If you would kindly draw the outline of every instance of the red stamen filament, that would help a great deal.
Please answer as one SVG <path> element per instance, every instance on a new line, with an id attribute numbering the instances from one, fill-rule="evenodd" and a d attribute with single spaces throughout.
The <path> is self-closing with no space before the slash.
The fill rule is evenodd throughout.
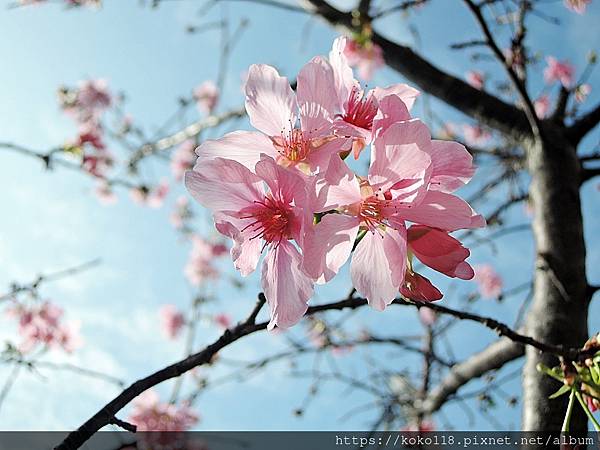
<path id="1" fill-rule="evenodd" d="M 364 98 L 364 92 L 353 86 L 347 102 L 346 112 L 343 116 L 343 120 L 354 125 L 367 130 L 371 129 L 378 109 L 373 96 L 371 92 Z"/>
<path id="2" fill-rule="evenodd" d="M 281 136 L 282 137 L 280 154 L 289 160 L 295 162 L 305 160 L 310 152 L 310 140 L 305 138 L 303 130 L 297 129 L 293 129 L 285 135 L 282 131 Z"/>
<path id="3" fill-rule="evenodd" d="M 250 239 L 260 238 L 265 240 L 265 246 L 272 243 L 278 246 L 280 242 L 289 238 L 291 233 L 290 229 L 291 223 L 290 217 L 291 211 L 291 206 L 273 198 L 267 195 L 263 201 L 255 201 L 253 205 L 242 210 L 240 218 L 245 219 L 253 218 L 256 219 L 241 230 L 243 232 L 250 229 L 254 235 Z"/>

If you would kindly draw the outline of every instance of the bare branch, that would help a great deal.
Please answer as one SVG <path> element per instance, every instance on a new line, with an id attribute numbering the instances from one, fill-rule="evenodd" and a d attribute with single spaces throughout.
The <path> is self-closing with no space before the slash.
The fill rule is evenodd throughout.
<path id="1" fill-rule="evenodd" d="M 65 277 L 79 273 L 94 267 L 100 263 L 101 259 L 95 259 L 79 265 L 47 274 L 38 275 L 33 281 L 25 284 L 12 284 L 10 291 L 5 294 L 0 295 L 0 302 L 22 292 L 30 292 L 36 290 L 42 283 L 55 281 Z"/>
<path id="2" fill-rule="evenodd" d="M 109 424 L 116 425 L 125 430 L 134 433 L 137 431 L 137 426 L 117 418 L 118 417 L 113 417 L 109 423 Z"/>
<path id="3" fill-rule="evenodd" d="M 595 177 L 600 176 L 600 167 L 596 167 L 598 168 L 584 168 L 582 169 L 581 178 L 581 184 L 585 183 L 585 182 L 590 180 Z"/>
<path id="4" fill-rule="evenodd" d="M 591 130 L 597 126 L 600 121 L 600 104 L 582 116 L 577 120 L 568 128 L 567 133 L 572 143 L 576 144 L 584 138 Z"/>
<path id="5" fill-rule="evenodd" d="M 206 129 L 215 127 L 229 120 L 244 117 L 246 113 L 245 107 L 231 110 L 219 115 L 212 115 L 195 122 L 175 133 L 157 140 L 156 142 L 144 144 L 130 159 L 129 165 L 134 166 L 142 159 L 147 156 L 169 149 L 178 145 L 189 139 L 194 138 Z"/>
<path id="6" fill-rule="evenodd" d="M 463 362 L 455 365 L 439 384 L 432 390 L 423 403 L 422 408 L 424 414 L 431 414 L 440 409 L 447 400 L 455 394 L 463 386 L 474 379 L 479 377 L 493 370 L 496 370 L 502 367 L 507 363 L 524 356 L 524 346 L 514 342 L 507 338 L 497 341 L 482 351 L 472 356 Z"/>
<path id="7" fill-rule="evenodd" d="M 247 320 L 230 330 L 226 330 L 221 337 L 201 351 L 135 382 L 123 391 L 86 422 L 77 430 L 69 434 L 65 440 L 54 449 L 57 450 L 72 450 L 80 448 L 90 437 L 114 418 L 115 414 L 140 394 L 150 388 L 164 381 L 177 377 L 198 366 L 210 363 L 215 355 L 225 347 L 243 337 L 265 329 L 269 322 L 254 323 L 256 308 L 263 303 L 259 297 L 259 301 Z M 589 357 L 590 350 L 584 350 L 543 343 L 514 331 L 506 325 L 491 318 L 459 311 L 432 303 L 422 302 L 410 302 L 403 299 L 395 299 L 392 303 L 398 305 L 425 307 L 440 313 L 451 315 L 460 319 L 472 321 L 480 323 L 515 342 L 528 345 L 545 352 L 573 360 Z M 337 302 L 318 305 L 308 308 L 306 315 L 309 316 L 321 311 L 338 310 L 349 308 L 354 309 L 367 305 L 366 299 L 350 297 Z"/>
<path id="8" fill-rule="evenodd" d="M 518 92 L 525 107 L 524 111 L 530 124 L 532 130 L 535 136 L 541 137 L 541 125 L 536 113 L 535 108 L 528 93 L 525 85 L 519 77 L 511 64 L 506 59 L 502 51 L 497 44 L 481 10 L 481 6 L 477 5 L 471 0 L 464 0 L 465 3 L 472 12 L 486 39 L 488 45 L 496 57 L 502 64 L 509 78 Z"/>

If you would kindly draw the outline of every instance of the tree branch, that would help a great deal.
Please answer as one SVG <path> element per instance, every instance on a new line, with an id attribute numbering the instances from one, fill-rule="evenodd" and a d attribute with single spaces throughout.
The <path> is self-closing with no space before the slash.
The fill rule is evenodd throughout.
<path id="1" fill-rule="evenodd" d="M 143 158 L 161 151 L 169 149 L 182 143 L 187 140 L 195 137 L 208 128 L 212 128 L 232 119 L 240 118 L 245 116 L 246 112 L 244 106 L 218 115 L 212 115 L 201 119 L 187 126 L 174 134 L 163 137 L 154 142 L 145 144 L 139 148 L 139 150 L 133 154 L 129 161 L 130 166 L 134 166 Z"/>
<path id="2" fill-rule="evenodd" d="M 425 415 L 432 414 L 441 408 L 445 402 L 459 390 L 463 386 L 472 380 L 481 376 L 492 370 L 496 370 L 502 367 L 507 363 L 524 356 L 524 346 L 514 342 L 507 338 L 497 341 L 482 351 L 473 355 L 466 360 L 454 366 L 441 382 L 432 390 L 423 403 L 422 410 Z"/>
<path id="3" fill-rule="evenodd" d="M 453 107 L 481 122 L 493 128 L 508 134 L 518 139 L 531 134 L 529 123 L 524 112 L 516 107 L 507 103 L 488 93 L 474 88 L 467 83 L 442 71 L 414 52 L 410 48 L 393 42 L 375 32 L 371 39 L 382 48 L 385 60 L 388 65 L 424 90 Z M 347 32 L 353 31 L 352 16 L 333 7 L 323 0 L 303 0 L 306 9 L 310 12 L 321 17 L 329 23 Z"/>
<path id="4" fill-rule="evenodd" d="M 587 133 L 597 126 L 600 121 L 600 104 L 582 116 L 571 125 L 567 130 L 567 134 L 572 143 L 576 144 L 584 138 Z"/>
<path id="5" fill-rule="evenodd" d="M 118 426 L 123 429 L 132 433 L 135 433 L 137 430 L 137 426 L 117 418 L 118 417 L 113 417 L 110 422 L 109 424 L 115 425 Z"/>
<path id="6" fill-rule="evenodd" d="M 527 92 L 526 86 L 517 74 L 510 63 L 506 59 L 502 51 L 497 44 L 487 23 L 483 15 L 480 5 L 476 5 L 472 0 L 463 0 L 469 9 L 470 9 L 486 39 L 488 46 L 503 66 L 507 74 L 520 96 L 524 106 L 527 119 L 535 136 L 541 137 L 541 127 L 539 119 L 536 114 L 534 106 Z"/>
<path id="7" fill-rule="evenodd" d="M 118 412 L 141 393 L 162 382 L 179 376 L 188 371 L 198 366 L 210 363 L 214 356 L 223 348 L 245 336 L 266 329 L 268 322 L 254 323 L 257 314 L 264 303 L 259 295 L 259 301 L 247 319 L 230 330 L 226 330 L 221 337 L 201 351 L 135 382 L 123 391 L 75 431 L 69 434 L 65 440 L 53 450 L 74 450 L 79 448 L 94 434 L 104 426 L 110 423 Z M 427 302 L 412 302 L 402 299 L 395 299 L 392 304 L 408 306 L 425 307 L 440 313 L 451 315 L 460 319 L 472 321 L 480 323 L 515 342 L 531 346 L 539 350 L 563 357 L 569 360 L 578 360 L 589 356 L 590 351 L 543 343 L 510 329 L 507 325 L 490 318 L 456 310 Z M 309 316 L 319 312 L 331 310 L 339 310 L 347 308 L 354 309 L 367 305 L 366 299 L 353 297 L 353 289 L 347 299 L 336 302 L 319 305 L 308 308 L 306 315 Z"/>
<path id="8" fill-rule="evenodd" d="M 600 176 L 600 167 L 596 167 L 598 168 L 583 168 L 582 170 L 580 182 L 582 184 L 590 180 L 595 177 Z"/>
<path id="9" fill-rule="evenodd" d="M 56 446 L 54 450 L 72 450 L 80 448 L 89 438 L 104 426 L 112 423 L 117 413 L 137 396 L 148 389 L 162 382 L 179 376 L 195 367 L 209 363 L 220 350 L 243 337 L 254 333 L 258 331 L 266 329 L 268 322 L 253 323 L 259 311 L 258 305 L 265 305 L 260 297 L 259 301 L 246 321 L 239 324 L 231 330 L 227 330 L 212 344 L 206 347 L 201 351 L 135 382 L 123 391 L 75 431 L 69 434 L 63 442 Z M 341 301 L 317 306 L 309 308 L 306 314 L 310 315 L 321 311 L 360 307 L 366 305 L 366 300 L 359 298 L 349 298 Z"/>

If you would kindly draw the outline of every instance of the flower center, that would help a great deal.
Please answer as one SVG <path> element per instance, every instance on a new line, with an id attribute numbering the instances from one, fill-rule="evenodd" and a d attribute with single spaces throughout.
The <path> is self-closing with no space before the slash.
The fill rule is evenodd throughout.
<path id="1" fill-rule="evenodd" d="M 346 112 L 342 117 L 344 121 L 364 129 L 372 129 L 373 121 L 377 113 L 378 108 L 374 97 L 372 93 L 369 93 L 365 98 L 364 92 L 355 86 L 352 89 L 348 98 L 346 108 Z"/>
<path id="2" fill-rule="evenodd" d="M 373 195 L 363 200 L 360 204 L 360 208 L 358 212 L 358 216 L 361 220 L 362 225 L 366 226 L 369 231 L 373 232 L 378 228 L 385 225 L 385 218 L 383 214 L 383 207 L 385 206 L 385 202 Z"/>
<path id="3" fill-rule="evenodd" d="M 281 140 L 275 144 L 280 149 L 279 153 L 291 162 L 304 161 L 309 154 L 311 149 L 311 145 L 310 140 L 306 138 L 303 131 L 299 129 L 293 129 L 286 134 L 282 131 L 281 136 Z"/>
<path id="4" fill-rule="evenodd" d="M 342 208 L 341 212 L 352 215 L 360 219 L 362 228 L 372 232 L 382 232 L 387 227 L 391 226 L 389 222 L 386 209 L 390 206 L 391 197 L 387 193 L 383 194 L 379 191 L 374 191 L 366 179 L 361 179 L 360 186 L 362 200 L 352 205 Z"/>
<path id="5" fill-rule="evenodd" d="M 255 201 L 253 205 L 243 209 L 240 217 L 244 219 L 252 218 L 254 221 L 247 225 L 242 231 L 251 230 L 253 235 L 250 239 L 262 238 L 266 241 L 265 245 L 273 243 L 277 245 L 283 240 L 287 240 L 291 236 L 292 216 L 291 206 L 279 200 L 275 199 L 268 194 L 263 201 Z"/>

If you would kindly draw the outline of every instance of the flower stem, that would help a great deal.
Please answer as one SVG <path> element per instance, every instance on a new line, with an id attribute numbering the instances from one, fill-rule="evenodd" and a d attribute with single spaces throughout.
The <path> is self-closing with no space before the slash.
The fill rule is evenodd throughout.
<path id="1" fill-rule="evenodd" d="M 575 389 L 572 389 L 569 397 L 569 401 L 565 416 L 562 427 L 561 432 L 565 433 L 569 432 L 570 422 L 572 414 L 574 404 L 575 396 Z"/>
<path id="2" fill-rule="evenodd" d="M 600 432 L 600 425 L 593 415 L 590 411 L 583 399 L 580 392 L 576 391 L 575 390 L 575 394 L 581 406 L 584 410 L 589 419 L 592 423 L 594 427 L 597 432 Z"/>

